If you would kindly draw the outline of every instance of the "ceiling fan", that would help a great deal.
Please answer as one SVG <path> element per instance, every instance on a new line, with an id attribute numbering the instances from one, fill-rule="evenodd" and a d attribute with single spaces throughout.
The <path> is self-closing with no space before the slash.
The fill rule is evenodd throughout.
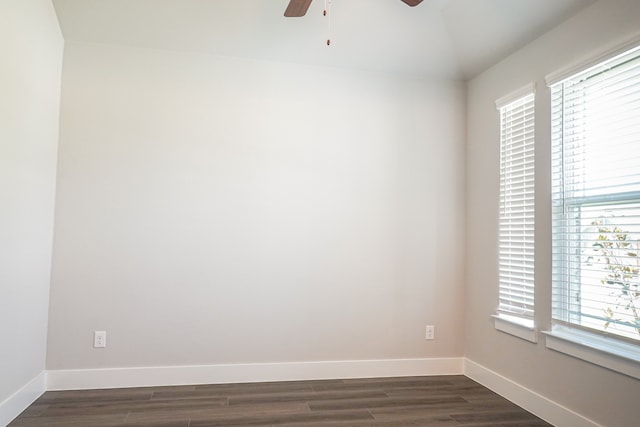
<path id="1" fill-rule="evenodd" d="M 313 0 L 290 0 L 289 4 L 285 11 L 284 16 L 287 17 L 301 17 L 305 15 L 312 1 Z M 400 0 L 411 7 L 416 6 L 422 2 L 422 0 Z"/>

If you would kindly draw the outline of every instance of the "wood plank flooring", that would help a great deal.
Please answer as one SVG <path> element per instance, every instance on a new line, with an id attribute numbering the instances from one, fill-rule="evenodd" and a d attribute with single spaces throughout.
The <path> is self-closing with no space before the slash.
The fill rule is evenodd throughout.
<path id="1" fill-rule="evenodd" d="M 297 426 L 412 427 L 496 426 L 503 427 L 538 427 L 550 425 L 464 376 L 414 377 L 263 383 L 209 385 L 47 392 L 11 423 L 9 427 L 46 426 L 84 427 L 116 426 L 123 427 Z"/>

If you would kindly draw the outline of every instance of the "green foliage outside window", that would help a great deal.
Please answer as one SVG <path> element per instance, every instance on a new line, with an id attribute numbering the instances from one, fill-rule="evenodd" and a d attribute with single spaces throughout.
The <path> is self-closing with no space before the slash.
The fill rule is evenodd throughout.
<path id="1" fill-rule="evenodd" d="M 611 289 L 611 296 L 615 298 L 615 306 L 604 309 L 604 315 L 607 320 L 604 326 L 605 330 L 613 323 L 630 326 L 640 335 L 640 269 L 638 265 L 638 253 L 632 242 L 628 241 L 629 233 L 617 226 L 606 225 L 600 219 L 591 223 L 598 228 L 598 239 L 593 243 L 593 247 L 597 254 L 597 262 L 605 268 L 606 274 L 599 282 Z"/>

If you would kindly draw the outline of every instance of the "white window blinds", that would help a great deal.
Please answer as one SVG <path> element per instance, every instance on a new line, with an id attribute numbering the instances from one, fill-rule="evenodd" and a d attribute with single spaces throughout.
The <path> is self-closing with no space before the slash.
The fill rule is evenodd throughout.
<path id="1" fill-rule="evenodd" d="M 498 101 L 497 106 L 500 113 L 501 144 L 500 155 L 500 205 L 499 228 L 499 299 L 498 312 L 524 319 L 533 321 L 534 307 L 534 197 L 535 184 L 534 167 L 534 97 L 532 87 L 511 102 Z"/>
<path id="2" fill-rule="evenodd" d="M 552 86 L 552 163 L 553 317 L 556 322 L 633 340 L 640 340 L 640 265 L 639 261 L 640 239 L 640 48 L 636 48 Z"/>

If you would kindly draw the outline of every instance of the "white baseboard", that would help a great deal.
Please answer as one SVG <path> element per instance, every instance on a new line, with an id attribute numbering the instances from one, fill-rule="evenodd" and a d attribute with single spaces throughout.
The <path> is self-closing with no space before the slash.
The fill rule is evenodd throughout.
<path id="1" fill-rule="evenodd" d="M 47 375 L 44 371 L 12 395 L 0 403 L 0 426 L 6 426 L 46 391 Z"/>
<path id="2" fill-rule="evenodd" d="M 555 426 L 590 427 L 601 427 L 597 423 L 507 378 L 485 367 L 465 358 L 464 361 L 464 374 L 475 381 L 497 393 L 521 407 Z"/>
<path id="3" fill-rule="evenodd" d="M 47 390 L 66 390 L 176 385 L 234 383 L 306 380 L 386 377 L 405 376 L 461 375 L 463 371 L 463 358 L 435 358 L 431 359 L 397 359 L 279 363 L 211 365 L 197 366 L 174 366 L 127 368 L 90 369 L 74 370 L 47 370 Z"/>

